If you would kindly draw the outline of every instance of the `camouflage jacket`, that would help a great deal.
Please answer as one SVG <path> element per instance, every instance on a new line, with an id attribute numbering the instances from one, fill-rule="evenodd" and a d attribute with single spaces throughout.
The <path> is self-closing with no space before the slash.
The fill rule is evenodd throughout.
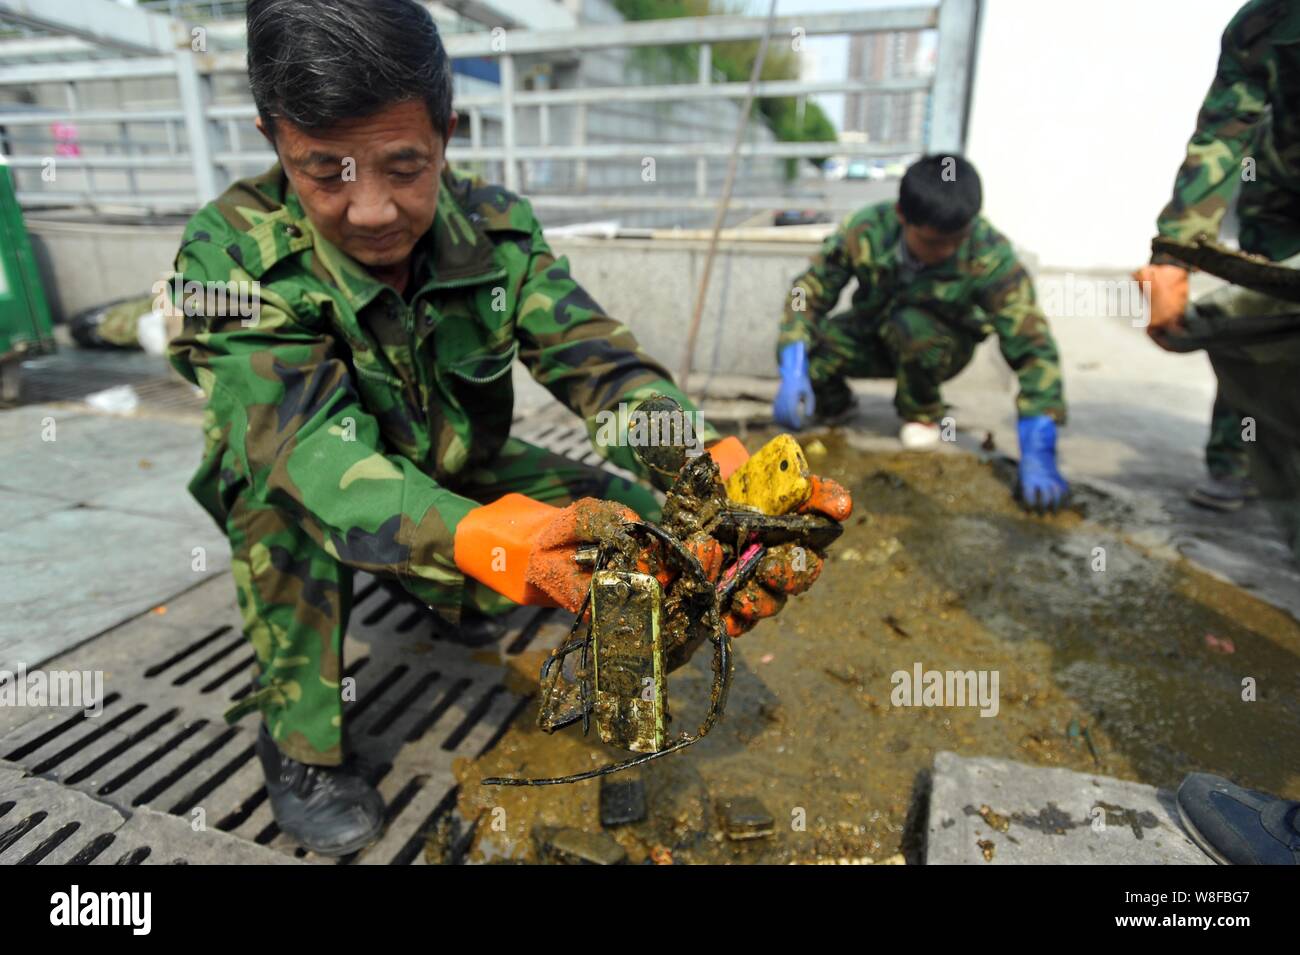
<path id="1" fill-rule="evenodd" d="M 528 202 L 496 186 L 445 171 L 433 226 L 417 245 L 408 301 L 318 234 L 277 164 L 261 176 L 239 182 L 189 220 L 175 263 L 173 300 L 188 313 L 168 352 L 172 366 L 206 393 L 206 452 L 189 490 L 224 529 L 235 496 L 251 492 L 257 500 L 286 508 L 327 552 L 349 566 L 394 575 L 432 606 L 453 603 L 464 582 L 452 558 L 454 528 L 477 503 L 456 493 L 457 474 L 490 462 L 509 434 L 513 407 L 512 364 L 517 357 L 552 394 L 586 420 L 594 436 L 597 414 L 659 391 L 692 406 L 622 324 L 608 317 L 570 275 L 566 258 L 554 258 Z M 616 465 L 644 474 L 629 447 L 595 447 Z M 187 293 L 232 282 L 240 291 L 225 298 Z"/>
<path id="2" fill-rule="evenodd" d="M 891 201 L 864 207 L 846 219 L 825 241 L 808 270 L 796 280 L 787 299 L 777 347 L 801 340 L 815 347 L 819 328 L 851 278 L 858 281 L 852 297 L 852 311 L 864 322 L 880 321 L 893 307 L 917 306 L 979 340 L 996 332 L 1003 357 L 1019 378 L 1018 412 L 1022 416 L 1050 415 L 1063 424 L 1066 415 L 1057 346 L 1045 316 L 1037 304 L 1032 281 L 1018 261 L 1010 242 L 980 216 L 970 235 L 950 261 L 907 274 L 898 259 L 903 230 Z"/>
<path id="3" fill-rule="evenodd" d="M 1183 165 L 1177 175 L 1172 199 L 1158 217 L 1158 234 L 1188 240 L 1201 233 L 1216 237 L 1235 188 L 1243 178 L 1243 159 L 1253 152 L 1258 165 L 1253 175 L 1300 192 L 1300 9 L 1295 0 L 1253 0 L 1241 8 L 1223 34 L 1217 72 L 1202 105 Z M 1157 256 L 1156 261 L 1173 261 Z"/>

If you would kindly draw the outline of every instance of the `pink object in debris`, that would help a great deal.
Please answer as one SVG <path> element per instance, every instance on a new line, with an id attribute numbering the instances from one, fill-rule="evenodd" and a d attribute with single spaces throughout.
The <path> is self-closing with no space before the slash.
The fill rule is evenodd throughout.
<path id="1" fill-rule="evenodd" d="M 1233 642 L 1230 638 L 1219 638 L 1211 633 L 1206 633 L 1205 640 L 1207 647 L 1213 650 L 1227 654 L 1231 654 L 1235 652 L 1235 646 Z"/>

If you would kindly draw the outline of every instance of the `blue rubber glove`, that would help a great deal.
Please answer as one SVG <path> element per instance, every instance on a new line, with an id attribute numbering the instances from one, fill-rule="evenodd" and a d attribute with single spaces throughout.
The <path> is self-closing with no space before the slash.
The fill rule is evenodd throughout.
<path id="1" fill-rule="evenodd" d="M 1020 457 L 1017 496 L 1025 507 L 1041 513 L 1046 510 L 1056 511 L 1065 504 L 1069 493 L 1069 487 L 1058 471 L 1056 460 L 1056 422 L 1048 416 L 1020 418 L 1018 426 Z"/>
<path id="2" fill-rule="evenodd" d="M 815 411 L 815 402 L 808 370 L 807 349 L 805 342 L 795 342 L 784 347 L 779 354 L 779 366 L 781 382 L 774 404 L 773 414 L 777 423 L 793 430 L 800 430 Z"/>

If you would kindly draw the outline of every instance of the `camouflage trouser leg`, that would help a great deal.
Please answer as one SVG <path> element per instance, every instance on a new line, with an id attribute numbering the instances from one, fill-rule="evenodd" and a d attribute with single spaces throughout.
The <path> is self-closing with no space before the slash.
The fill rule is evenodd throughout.
<path id="1" fill-rule="evenodd" d="M 342 645 L 351 609 L 353 572 L 322 549 L 286 511 L 254 501 L 248 495 L 237 500 L 226 524 L 232 550 L 232 567 L 245 634 L 254 648 L 258 671 L 255 688 L 226 713 L 231 721 L 257 709 L 280 749 L 289 757 L 308 764 L 337 765 L 342 761 Z M 560 506 L 585 496 L 617 500 L 653 521 L 659 518 L 659 503 L 650 489 L 515 439 L 508 440 L 494 462 L 460 476 L 453 490 L 484 504 L 513 491 Z M 485 613 L 504 613 L 517 605 L 475 581 L 467 579 L 462 603 Z"/>
<path id="2" fill-rule="evenodd" d="M 1225 402 L 1220 394 L 1216 394 L 1210 426 L 1210 436 L 1205 449 L 1205 460 L 1208 472 L 1213 478 L 1244 477 L 1249 476 L 1249 466 L 1247 448 L 1242 436 L 1243 416 Z"/>
<path id="3" fill-rule="evenodd" d="M 1262 161 L 1260 178 L 1243 183 L 1237 210 L 1240 219 L 1239 244 L 1244 251 L 1265 256 L 1274 261 L 1281 261 L 1300 253 L 1300 195 L 1280 185 L 1269 175 L 1270 163 Z M 1208 473 L 1215 478 L 1248 476 L 1250 469 L 1246 445 L 1242 438 L 1242 414 L 1216 393 L 1205 457 Z"/>
<path id="4" fill-rule="evenodd" d="M 944 416 L 945 406 L 940 395 L 940 384 L 958 374 L 970 361 L 978 342 L 970 335 L 942 321 L 926 310 L 912 306 L 893 308 L 882 322 L 850 311 L 827 318 L 818 329 L 818 338 L 810 357 L 810 372 L 818 413 L 833 414 L 847 405 L 851 394 L 845 378 L 896 378 L 895 406 L 900 417 L 909 421 L 937 422 Z"/>
<path id="5" fill-rule="evenodd" d="M 232 552 L 232 568 L 244 633 L 254 648 L 258 673 L 253 690 L 226 713 L 229 722 L 258 709 L 278 747 L 289 757 L 309 764 L 336 765 L 342 761 L 341 651 L 352 602 L 352 570 L 325 552 L 301 527 L 292 514 L 244 496 L 235 501 L 226 524 Z"/>

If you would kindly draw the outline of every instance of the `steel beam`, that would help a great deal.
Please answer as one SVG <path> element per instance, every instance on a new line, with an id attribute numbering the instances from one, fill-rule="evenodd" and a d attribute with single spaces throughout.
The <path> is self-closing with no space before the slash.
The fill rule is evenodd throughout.
<path id="1" fill-rule="evenodd" d="M 122 5 L 104 0 L 0 0 L 0 16 L 43 30 L 84 40 L 97 46 L 141 54 L 171 52 L 182 39 L 188 44 L 188 31 L 180 21 L 139 7 Z"/>
<path id="2" fill-rule="evenodd" d="M 967 120 L 975 61 L 980 0 L 941 0 L 938 21 L 937 68 L 930 105 L 928 151 L 932 153 L 961 153 L 965 147 Z"/>

